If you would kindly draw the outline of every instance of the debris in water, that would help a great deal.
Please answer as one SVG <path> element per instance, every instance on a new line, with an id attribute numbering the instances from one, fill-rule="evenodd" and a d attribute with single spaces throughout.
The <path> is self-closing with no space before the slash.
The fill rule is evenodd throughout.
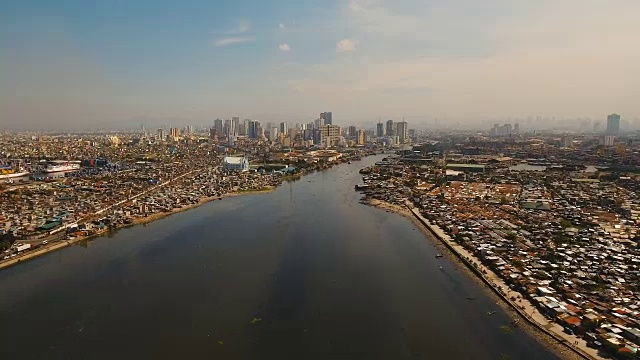
<path id="1" fill-rule="evenodd" d="M 252 324 L 255 324 L 262 321 L 262 318 L 256 318 L 254 317 L 251 321 Z"/>

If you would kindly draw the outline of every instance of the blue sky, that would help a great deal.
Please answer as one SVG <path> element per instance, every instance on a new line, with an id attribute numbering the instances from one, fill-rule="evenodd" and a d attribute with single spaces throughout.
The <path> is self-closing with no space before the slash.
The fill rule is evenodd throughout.
<path id="1" fill-rule="evenodd" d="M 5 126 L 68 126 L 134 123 L 144 121 L 205 123 L 217 117 L 241 116 L 270 121 L 309 122 L 321 111 L 333 111 L 337 120 L 344 125 L 405 116 L 415 124 L 437 117 L 461 121 L 517 116 L 600 117 L 615 111 L 631 118 L 640 114 L 635 100 L 640 98 L 640 51 L 636 45 L 640 27 L 634 16 L 640 12 L 640 2 L 629 0 L 606 1 L 588 0 L 532 1 L 507 0 L 439 0 L 193 1 L 34 1 L 23 0 L 0 2 L 0 82 L 0 114 Z"/>

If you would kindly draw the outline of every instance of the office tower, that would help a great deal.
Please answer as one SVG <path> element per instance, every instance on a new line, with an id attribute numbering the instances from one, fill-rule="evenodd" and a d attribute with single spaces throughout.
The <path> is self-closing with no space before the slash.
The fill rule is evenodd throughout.
<path id="1" fill-rule="evenodd" d="M 158 129 L 157 130 L 157 138 L 160 140 L 164 140 L 165 138 L 164 129 L 160 128 Z"/>
<path id="2" fill-rule="evenodd" d="M 330 147 L 335 146 L 338 141 L 340 137 L 340 127 L 336 125 L 327 124 L 320 127 L 319 132 L 319 143 L 321 146 Z"/>
<path id="3" fill-rule="evenodd" d="M 179 137 L 180 135 L 180 130 L 177 128 L 171 128 L 170 131 L 170 137 L 174 139 Z"/>
<path id="4" fill-rule="evenodd" d="M 618 134 L 620 126 L 620 115 L 616 114 L 611 114 L 607 116 L 607 125 L 606 130 L 607 134 L 614 134 L 612 135 Z"/>
<path id="5" fill-rule="evenodd" d="M 260 126 L 260 122 L 256 120 L 250 120 L 249 123 L 248 134 L 249 138 L 255 139 L 259 138 L 261 134 L 260 131 L 261 127 Z"/>
<path id="6" fill-rule="evenodd" d="M 324 113 L 320 113 L 320 119 L 324 120 L 323 125 L 325 124 L 332 125 L 332 112 L 322 112 Z"/>
<path id="7" fill-rule="evenodd" d="M 314 129 L 318 129 L 322 126 L 326 125 L 325 119 L 321 118 L 314 120 Z"/>
<path id="8" fill-rule="evenodd" d="M 383 137 L 384 135 L 384 124 L 380 122 L 377 125 L 376 132 L 376 136 L 379 137 Z"/>
<path id="9" fill-rule="evenodd" d="M 407 142 L 408 138 L 408 123 L 404 121 L 400 122 L 398 122 L 396 128 L 396 134 L 399 138 L 399 143 L 403 144 Z"/>
<path id="10" fill-rule="evenodd" d="M 519 127 L 519 123 L 515 123 L 514 126 L 513 130 L 513 134 L 519 134 L 520 130 Z"/>
<path id="11" fill-rule="evenodd" d="M 213 141 L 216 141 L 218 138 L 218 133 L 216 128 L 213 127 L 209 129 L 209 139 Z"/>
<path id="12" fill-rule="evenodd" d="M 232 117 L 232 135 L 238 135 L 238 133 L 240 122 L 240 118 L 238 117 Z"/>
<path id="13" fill-rule="evenodd" d="M 279 132 L 285 134 L 289 133 L 288 132 L 288 124 L 285 122 L 281 122 L 279 125 Z"/>
<path id="14" fill-rule="evenodd" d="M 274 127 L 276 126 L 270 128 L 269 136 L 269 140 L 273 142 L 274 142 L 277 140 L 278 136 L 278 127 Z"/>
<path id="15" fill-rule="evenodd" d="M 365 143 L 365 131 L 361 129 L 357 131 L 356 137 L 356 141 L 357 145 L 364 145 Z"/>
<path id="16" fill-rule="evenodd" d="M 349 126 L 348 129 L 348 136 L 351 137 L 355 138 L 357 135 L 357 130 L 355 126 Z"/>
<path id="17" fill-rule="evenodd" d="M 223 120 L 218 118 L 214 120 L 214 127 L 217 131 L 219 135 L 222 134 L 223 134 Z"/>
<path id="18" fill-rule="evenodd" d="M 572 148 L 573 146 L 574 137 L 571 135 L 566 135 L 562 137 L 562 147 L 567 148 Z"/>
<path id="19" fill-rule="evenodd" d="M 387 120 L 386 123 L 386 128 L 385 135 L 388 136 L 393 136 L 395 135 L 394 130 L 394 124 L 393 120 Z"/>

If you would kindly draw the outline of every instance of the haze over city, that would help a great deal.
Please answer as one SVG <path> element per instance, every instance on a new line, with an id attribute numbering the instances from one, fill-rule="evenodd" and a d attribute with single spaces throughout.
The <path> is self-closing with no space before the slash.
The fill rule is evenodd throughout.
<path id="1" fill-rule="evenodd" d="M 634 45 L 640 32 L 640 3 L 632 0 L 608 1 L 460 1 L 368 0 L 295 2 L 242 0 L 233 2 L 190 1 L 184 4 L 170 1 L 84 2 L 17 1 L 0 3 L 0 59 L 3 85 L 0 89 L 0 128 L 35 129 L 64 129 L 193 123 L 207 125 L 216 117 L 238 116 L 266 121 L 306 122 L 314 119 L 320 111 L 333 110 L 338 124 L 373 123 L 379 118 L 406 119 L 417 126 L 433 124 L 435 118 L 444 123 L 488 125 L 495 119 L 538 117 L 605 119 L 613 111 L 632 123 L 640 116 L 636 101 L 640 96 L 640 49 Z"/>

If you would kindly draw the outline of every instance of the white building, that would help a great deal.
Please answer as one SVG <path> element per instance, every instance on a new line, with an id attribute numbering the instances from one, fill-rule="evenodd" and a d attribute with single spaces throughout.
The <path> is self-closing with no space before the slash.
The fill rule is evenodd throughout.
<path id="1" fill-rule="evenodd" d="M 244 172 L 249 170 L 249 163 L 246 157 L 225 157 L 223 163 L 223 167 L 228 170 Z"/>

